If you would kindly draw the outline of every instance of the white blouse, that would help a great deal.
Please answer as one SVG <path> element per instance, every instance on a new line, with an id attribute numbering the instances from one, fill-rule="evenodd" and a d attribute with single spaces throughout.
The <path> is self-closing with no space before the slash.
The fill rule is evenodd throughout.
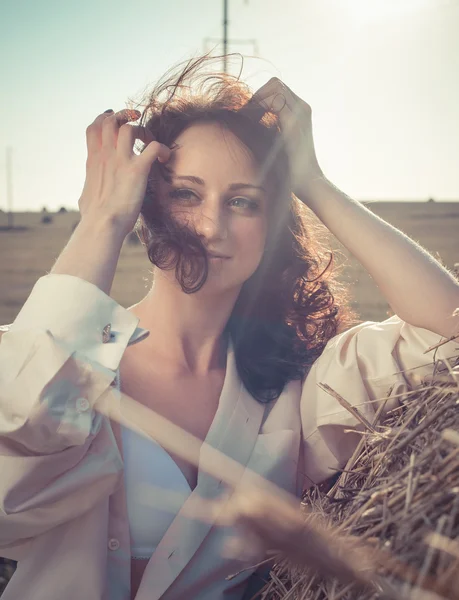
<path id="1" fill-rule="evenodd" d="M 136 596 L 137 600 L 247 600 L 256 593 L 251 587 L 255 561 L 246 562 L 225 556 L 223 551 L 229 538 L 239 533 L 217 522 L 217 517 L 193 518 L 193 511 L 201 502 L 217 500 L 226 488 L 203 467 L 210 462 L 210 448 L 241 464 L 235 486 L 243 486 L 252 470 L 290 493 L 299 495 L 305 487 L 322 481 L 343 468 L 355 449 L 355 437 L 347 432 L 360 426 L 359 420 L 327 392 L 326 384 L 372 422 L 383 401 L 384 413 L 398 406 L 402 394 L 433 373 L 433 357 L 457 365 L 459 341 L 451 341 L 430 353 L 427 349 L 441 341 L 440 335 L 406 323 L 396 316 L 381 322 L 363 322 L 332 338 L 303 381 L 289 381 L 277 400 L 264 406 L 251 397 L 239 377 L 233 348 L 228 349 L 226 375 L 218 409 L 203 448 L 197 486 L 190 494 L 179 468 L 165 451 L 125 430 L 123 442 L 119 424 L 121 397 L 113 382 L 125 349 L 155 333 L 138 327 L 140 320 L 96 286 L 76 276 L 50 274 L 39 279 L 13 324 L 0 328 L 6 331 L 0 343 L 0 556 L 19 560 L 18 568 L 2 596 L 2 600 L 33 598 L 37 600 L 128 600 L 131 596 L 130 576 L 131 554 L 153 551 Z M 142 485 L 154 489 L 147 508 L 140 504 L 140 497 L 147 501 Z M 109 324 L 112 335 L 107 341 L 105 332 Z M 178 502 L 166 504 L 171 495 Z M 162 489 L 171 486 L 171 494 Z"/>
<path id="2" fill-rule="evenodd" d="M 131 557 L 135 559 L 150 559 L 154 551 L 192 491 L 183 473 L 167 451 L 157 442 L 151 438 L 146 437 L 133 428 L 121 425 L 124 461 L 124 478 L 131 545 Z M 156 489 L 168 493 L 169 503 L 154 504 L 155 496 L 151 491 Z M 116 387 L 120 390 L 120 375 L 118 369 Z M 159 494 L 160 499 L 164 494 Z"/>

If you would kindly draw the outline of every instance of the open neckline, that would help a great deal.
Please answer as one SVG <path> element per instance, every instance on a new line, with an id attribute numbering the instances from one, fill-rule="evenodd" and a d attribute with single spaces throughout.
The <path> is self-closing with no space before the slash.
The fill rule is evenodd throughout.
<path id="1" fill-rule="evenodd" d="M 226 359 L 225 376 L 220 394 L 216 411 L 206 436 L 200 448 L 197 472 L 197 479 L 196 486 L 192 489 L 184 474 L 178 465 L 169 453 L 155 438 L 148 436 L 148 439 L 154 442 L 163 452 L 168 458 L 180 475 L 186 486 L 189 491 L 189 495 L 195 492 L 199 485 L 201 473 L 200 467 L 202 447 L 204 444 L 215 445 L 211 443 L 215 436 L 215 432 L 221 430 L 222 413 L 225 407 L 224 399 L 228 394 L 228 388 L 231 382 L 231 375 L 235 366 L 232 364 L 234 360 L 233 353 L 233 348 L 231 338 L 228 338 Z M 116 387 L 121 393 L 121 379 L 119 365 L 116 372 Z M 121 402 L 120 411 L 123 415 L 123 418 L 130 422 L 130 420 L 123 412 Z M 137 432 L 134 428 L 132 431 Z"/>
<path id="2" fill-rule="evenodd" d="M 182 471 L 178 465 L 169 453 L 157 440 L 152 437 L 147 437 L 148 441 L 153 442 L 157 447 L 166 457 L 169 461 L 175 468 L 181 477 L 182 481 L 185 485 L 190 494 L 196 489 L 197 484 L 195 488 L 191 488 L 190 484 Z M 133 429 L 130 429 L 127 425 L 121 424 L 122 429 L 128 430 L 127 433 L 129 435 L 132 433 L 139 435 L 137 431 Z M 128 421 L 130 420 L 126 417 L 125 417 Z"/>

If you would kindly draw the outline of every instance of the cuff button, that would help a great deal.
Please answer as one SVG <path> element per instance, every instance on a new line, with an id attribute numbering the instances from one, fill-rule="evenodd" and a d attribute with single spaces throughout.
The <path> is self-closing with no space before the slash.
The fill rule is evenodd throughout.
<path id="1" fill-rule="evenodd" d="M 108 542 L 108 548 L 113 551 L 115 551 L 119 549 L 120 545 L 119 541 L 115 538 L 111 538 Z"/>
<path id="2" fill-rule="evenodd" d="M 82 397 L 81 397 L 77 399 L 76 403 L 76 407 L 78 412 L 84 412 L 88 410 L 89 408 L 89 403 L 87 399 Z"/>

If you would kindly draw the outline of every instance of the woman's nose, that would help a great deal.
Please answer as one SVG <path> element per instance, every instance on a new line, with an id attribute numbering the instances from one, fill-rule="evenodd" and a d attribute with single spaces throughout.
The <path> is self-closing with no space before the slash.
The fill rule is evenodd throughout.
<path id="1" fill-rule="evenodd" d="M 203 237 L 207 240 L 212 241 L 217 239 L 224 240 L 227 236 L 227 222 L 222 209 L 202 209 L 196 217 L 195 225 L 198 235 Z"/>

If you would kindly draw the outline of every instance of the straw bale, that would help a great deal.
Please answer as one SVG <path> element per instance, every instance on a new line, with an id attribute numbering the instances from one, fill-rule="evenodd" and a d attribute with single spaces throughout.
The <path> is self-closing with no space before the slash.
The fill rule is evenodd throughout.
<path id="1" fill-rule="evenodd" d="M 400 400 L 400 405 L 380 419 L 378 411 L 376 420 L 363 431 L 361 440 L 353 456 L 328 491 L 321 486 L 314 486 L 307 491 L 303 499 L 305 515 L 311 512 L 338 533 L 355 536 L 367 544 L 371 544 L 378 556 L 378 578 L 374 590 L 363 590 L 352 583 L 345 584 L 319 575 L 311 569 L 296 566 L 288 559 L 280 557 L 271 570 L 271 578 L 257 598 L 275 600 L 375 600 L 380 598 L 428 600 L 459 600 L 459 356 L 448 361 L 434 361 L 433 375 L 422 380 L 419 386 L 405 393 Z"/>

